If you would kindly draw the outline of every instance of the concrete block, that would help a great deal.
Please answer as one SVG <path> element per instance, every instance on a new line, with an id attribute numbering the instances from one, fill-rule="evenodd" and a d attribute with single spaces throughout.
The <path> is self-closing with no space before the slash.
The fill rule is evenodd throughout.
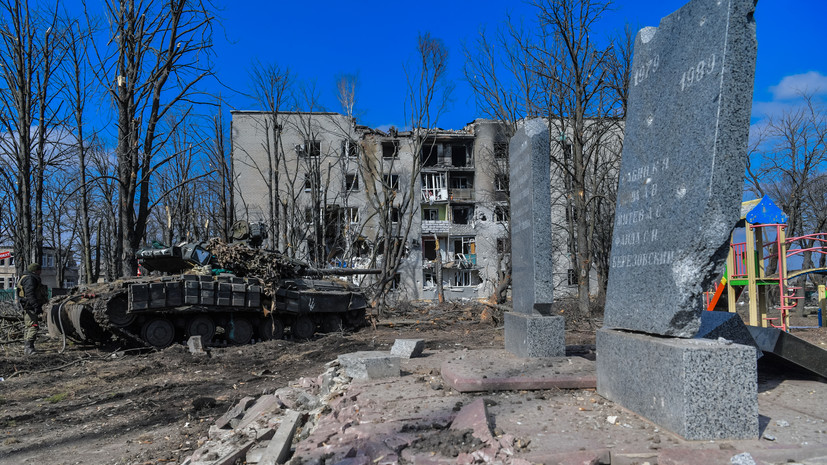
<path id="1" fill-rule="evenodd" d="M 200 335 L 190 336 L 187 342 L 187 345 L 190 353 L 196 355 L 205 355 L 208 353 L 203 349 L 202 338 Z"/>
<path id="2" fill-rule="evenodd" d="M 401 371 L 400 366 L 400 357 L 391 355 L 386 352 L 374 351 L 361 351 L 348 354 L 339 355 L 338 359 L 346 374 L 355 380 L 368 380 L 400 376 Z"/>
<path id="3" fill-rule="evenodd" d="M 552 357 L 565 355 L 565 325 L 564 318 L 560 316 L 550 316 L 530 315 L 514 312 L 506 312 L 504 321 L 505 331 L 505 347 L 507 351 L 519 357 Z"/>
<path id="4" fill-rule="evenodd" d="M 215 425 L 218 428 L 223 428 L 230 423 L 230 421 L 237 418 L 242 415 L 251 404 L 255 401 L 254 397 L 247 396 L 243 398 L 227 412 L 216 420 Z"/>
<path id="5" fill-rule="evenodd" d="M 665 338 L 605 329 L 597 331 L 597 390 L 600 395 L 637 413 L 689 440 L 734 439 L 753 439 L 758 437 L 757 369 L 755 347 L 702 339 Z"/>
<path id="6" fill-rule="evenodd" d="M 263 395 L 258 400 L 255 405 L 247 410 L 240 422 L 236 427 L 236 429 L 243 429 L 259 418 L 262 414 L 277 411 L 280 407 L 280 403 L 279 398 L 275 395 Z"/>
<path id="7" fill-rule="evenodd" d="M 469 404 L 462 407 L 450 427 L 451 430 L 461 431 L 469 429 L 473 431 L 473 436 L 484 442 L 493 443 L 493 437 L 488 419 L 487 410 L 483 398 L 479 398 Z"/>
<path id="8" fill-rule="evenodd" d="M 259 460 L 258 463 L 262 465 L 272 465 L 284 463 L 290 451 L 292 440 L 296 430 L 300 424 L 303 415 L 295 411 L 288 411 L 282 419 L 281 424 Z"/>
<path id="9" fill-rule="evenodd" d="M 391 355 L 396 355 L 402 358 L 412 358 L 419 357 L 422 353 L 424 349 L 424 339 L 396 339 L 390 351 Z"/>

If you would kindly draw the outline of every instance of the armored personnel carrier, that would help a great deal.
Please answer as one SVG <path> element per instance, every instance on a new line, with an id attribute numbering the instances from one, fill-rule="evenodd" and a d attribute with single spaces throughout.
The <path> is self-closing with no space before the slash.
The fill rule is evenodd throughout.
<path id="1" fill-rule="evenodd" d="M 377 274 L 379 270 L 357 269 L 313 269 L 306 263 L 290 259 L 278 252 L 258 248 L 265 237 L 263 227 L 240 222 L 235 225 L 232 241 L 228 244 L 215 239 L 201 243 L 184 242 L 170 247 L 159 244 L 137 251 L 141 271 L 151 275 L 86 286 L 49 301 L 47 314 L 50 334 L 82 342 L 105 342 L 114 338 L 161 348 L 199 334 L 205 344 L 223 343 L 248 344 L 252 339 L 265 340 L 283 338 L 286 329 L 296 339 L 308 339 L 318 332 L 329 332 L 364 326 L 368 301 L 358 287 L 345 281 L 319 278 L 361 274 Z"/>

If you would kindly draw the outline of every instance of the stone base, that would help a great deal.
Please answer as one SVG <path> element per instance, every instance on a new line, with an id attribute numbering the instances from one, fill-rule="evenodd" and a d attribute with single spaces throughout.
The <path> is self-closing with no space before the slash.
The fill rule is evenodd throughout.
<path id="1" fill-rule="evenodd" d="M 387 352 L 375 351 L 362 351 L 352 353 L 339 355 L 338 360 L 346 375 L 356 380 L 371 380 L 392 377 L 399 377 L 401 372 L 400 365 L 400 357 L 391 355 Z"/>
<path id="2" fill-rule="evenodd" d="M 504 316 L 505 340 L 505 349 L 516 356 L 525 358 L 565 356 L 565 325 L 564 318 L 560 316 L 541 316 L 529 315 L 513 312 L 506 312 Z"/>
<path id="3" fill-rule="evenodd" d="M 599 329 L 596 336 L 597 359 L 597 390 L 599 394 L 690 440 L 735 439 L 753 439 L 759 436 L 758 413 L 756 348 L 747 346 L 703 339 L 683 339 L 658 337 L 607 329 Z"/>

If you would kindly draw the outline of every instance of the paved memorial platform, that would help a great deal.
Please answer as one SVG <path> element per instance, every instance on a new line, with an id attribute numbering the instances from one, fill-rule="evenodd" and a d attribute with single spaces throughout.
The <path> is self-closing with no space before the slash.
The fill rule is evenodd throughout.
<path id="1" fill-rule="evenodd" d="M 579 356 L 538 358 L 523 358 L 517 357 L 507 351 L 492 349 L 470 351 L 449 359 L 442 364 L 440 370 L 442 377 L 450 387 L 460 392 L 472 392 L 553 389 L 587 389 L 596 387 L 595 362 Z"/>

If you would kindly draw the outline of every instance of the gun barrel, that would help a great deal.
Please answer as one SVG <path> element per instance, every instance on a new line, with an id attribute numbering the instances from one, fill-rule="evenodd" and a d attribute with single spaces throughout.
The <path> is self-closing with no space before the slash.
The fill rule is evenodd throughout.
<path id="1" fill-rule="evenodd" d="M 326 268 L 322 269 L 314 268 L 305 269 L 304 274 L 315 276 L 347 276 L 367 274 L 375 275 L 383 273 L 381 269 L 371 268 L 366 269 L 354 268 Z"/>

